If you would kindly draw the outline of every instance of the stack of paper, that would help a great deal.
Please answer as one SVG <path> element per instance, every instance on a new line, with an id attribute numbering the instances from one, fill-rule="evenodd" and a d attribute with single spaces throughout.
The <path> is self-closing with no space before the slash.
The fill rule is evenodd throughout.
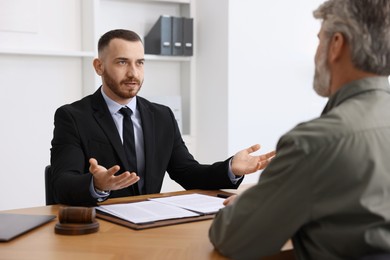
<path id="1" fill-rule="evenodd" d="M 216 213 L 220 208 L 224 207 L 223 203 L 224 199 L 222 198 L 199 194 L 189 194 L 183 195 L 150 199 L 147 201 L 137 202 L 133 203 L 119 204 L 105 205 L 96 207 L 96 209 L 128 221 L 138 224 L 170 219 L 191 217 Z"/>

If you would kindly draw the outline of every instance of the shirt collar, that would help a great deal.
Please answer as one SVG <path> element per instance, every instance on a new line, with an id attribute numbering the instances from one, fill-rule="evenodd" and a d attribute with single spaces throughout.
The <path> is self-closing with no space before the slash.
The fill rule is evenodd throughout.
<path id="1" fill-rule="evenodd" d="M 330 97 L 328 102 L 322 114 L 326 114 L 328 112 L 333 108 L 337 106 L 346 100 L 354 96 L 370 91 L 383 91 L 390 92 L 389 80 L 387 76 L 376 76 L 374 77 L 368 77 L 350 82 L 340 88 L 335 94 Z"/>
<path id="2" fill-rule="evenodd" d="M 106 103 L 111 114 L 112 115 L 116 114 L 122 107 L 126 106 L 129 107 L 135 114 L 137 102 L 136 96 L 133 98 L 131 100 L 128 104 L 124 105 L 120 104 L 116 102 L 110 98 L 104 93 L 103 88 L 101 88 L 101 92 L 104 99 Z"/>

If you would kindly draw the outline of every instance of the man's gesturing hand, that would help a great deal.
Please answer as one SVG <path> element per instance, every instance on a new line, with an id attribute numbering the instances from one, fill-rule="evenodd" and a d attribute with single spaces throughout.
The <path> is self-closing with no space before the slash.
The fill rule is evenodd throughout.
<path id="1" fill-rule="evenodd" d="M 113 175 L 120 170 L 120 166 L 116 165 L 108 169 L 108 170 L 104 167 L 98 164 L 97 160 L 92 157 L 89 161 L 90 165 L 89 170 L 93 177 L 94 185 L 96 189 L 107 191 L 112 190 L 119 190 L 134 184 L 140 179 L 134 172 L 131 173 L 127 171 L 117 176 Z"/>
<path id="2" fill-rule="evenodd" d="M 242 175 L 252 173 L 265 168 L 269 163 L 275 155 L 275 150 L 258 156 L 255 156 L 250 154 L 257 151 L 260 149 L 260 145 L 256 144 L 235 154 L 232 160 L 232 170 L 233 174 L 238 175 Z"/>

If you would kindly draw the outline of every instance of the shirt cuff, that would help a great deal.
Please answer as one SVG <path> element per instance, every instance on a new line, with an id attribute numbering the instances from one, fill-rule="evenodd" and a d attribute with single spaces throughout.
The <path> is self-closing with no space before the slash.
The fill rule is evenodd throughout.
<path id="1" fill-rule="evenodd" d="M 94 187 L 94 184 L 93 179 L 92 177 L 90 187 L 89 191 L 90 189 L 90 194 L 91 194 L 93 198 L 98 199 L 102 199 L 107 198 L 110 194 L 110 192 L 101 191 L 97 191 Z"/>
<path id="2" fill-rule="evenodd" d="M 244 177 L 242 176 L 238 176 L 238 177 L 235 175 L 233 173 L 231 168 L 232 158 L 229 160 L 228 175 L 229 179 L 231 180 L 232 184 L 237 184 L 238 181 Z"/>

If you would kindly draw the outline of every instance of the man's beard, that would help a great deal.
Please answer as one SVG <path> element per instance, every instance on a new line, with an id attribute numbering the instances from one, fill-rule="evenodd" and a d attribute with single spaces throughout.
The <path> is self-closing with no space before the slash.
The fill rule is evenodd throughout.
<path id="1" fill-rule="evenodd" d="M 131 77 L 121 80 L 118 84 L 105 70 L 102 75 L 103 79 L 107 86 L 114 94 L 123 99 L 127 99 L 132 98 L 137 95 L 142 86 L 142 82 L 138 79 L 134 77 Z M 125 83 L 126 82 L 135 82 L 139 85 L 139 89 L 135 89 L 127 90 L 121 89 L 121 85 Z"/>
<path id="2" fill-rule="evenodd" d="M 324 97 L 329 97 L 330 95 L 330 87 L 331 77 L 330 72 L 327 66 L 327 58 L 326 60 L 327 55 L 326 51 L 322 51 L 318 60 L 315 65 L 315 73 L 313 83 L 313 87 L 316 93 L 321 96 Z M 327 46 L 324 46 L 323 50 L 327 50 L 328 48 L 328 44 L 325 45 Z"/>

